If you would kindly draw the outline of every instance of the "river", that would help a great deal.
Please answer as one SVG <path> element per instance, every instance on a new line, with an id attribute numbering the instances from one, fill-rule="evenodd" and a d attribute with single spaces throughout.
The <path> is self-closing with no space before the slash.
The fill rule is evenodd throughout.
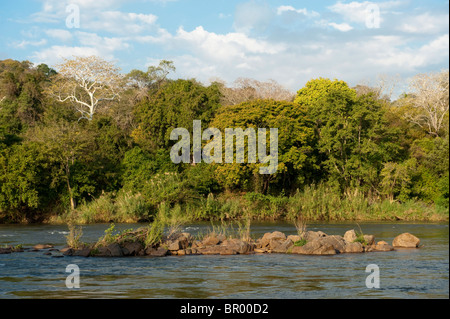
<path id="1" fill-rule="evenodd" d="M 448 223 L 361 223 L 317 223 L 308 225 L 308 230 L 321 230 L 328 234 L 343 235 L 346 230 L 353 229 L 375 235 L 377 241 L 384 240 L 391 244 L 394 237 L 404 232 L 410 232 L 421 239 L 422 249 L 400 249 L 390 252 L 376 252 L 360 254 L 340 254 L 332 256 L 312 256 L 281 254 L 218 256 L 171 256 L 162 258 L 142 257 L 116 258 L 92 258 L 72 257 L 54 258 L 41 252 L 26 252 L 0 255 L 0 298 L 166 298 L 274 299 L 375 298 L 449 298 L 449 236 Z M 30 247 L 38 243 L 51 243 L 57 248 L 63 248 L 68 230 L 66 226 L 44 225 L 0 225 L 0 246 L 21 244 L 25 247 Z M 296 234 L 293 224 L 277 222 L 273 223 L 253 223 L 251 227 L 253 236 L 261 236 L 265 233 L 277 230 L 288 234 Z M 83 241 L 91 243 L 96 241 L 110 225 L 103 224 L 83 226 Z M 70 264 L 76 264 L 80 270 L 80 289 L 70 289 L 66 288 L 66 267 Z M 371 273 L 366 272 L 366 267 L 371 264 L 379 266 L 380 288 L 366 288 L 366 279 Z M 193 234 L 206 232 L 212 224 L 202 223 L 185 226 L 183 230 Z M 143 225 L 115 225 L 118 230 L 138 227 Z"/>

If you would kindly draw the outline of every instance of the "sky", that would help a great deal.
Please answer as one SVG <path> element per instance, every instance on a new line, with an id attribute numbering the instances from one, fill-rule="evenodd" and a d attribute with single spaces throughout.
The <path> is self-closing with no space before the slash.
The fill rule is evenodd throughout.
<path id="1" fill-rule="evenodd" d="M 230 85 L 239 77 L 246 77 L 262 81 L 274 80 L 296 93 L 307 81 L 320 77 L 343 80 L 353 86 L 359 84 L 375 85 L 381 79 L 397 79 L 404 81 L 418 73 L 437 72 L 449 67 L 449 2 L 443 0 L 333 1 L 271 0 L 127 0 L 16 0 L 0 2 L 0 59 L 28 60 L 36 64 L 45 63 L 53 67 L 67 57 L 96 55 L 113 62 L 126 74 L 133 69 L 145 70 L 151 65 L 157 65 L 161 59 L 173 61 L 176 69 L 171 78 L 194 78 L 206 84 L 213 80 L 221 79 Z"/>

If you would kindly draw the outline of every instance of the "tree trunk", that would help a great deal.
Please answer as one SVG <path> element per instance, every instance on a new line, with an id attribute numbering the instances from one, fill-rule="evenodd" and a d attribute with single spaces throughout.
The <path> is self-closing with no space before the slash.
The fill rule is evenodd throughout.
<path id="1" fill-rule="evenodd" d="M 66 166 L 66 176 L 67 184 L 70 200 L 71 210 L 73 211 L 75 208 L 75 201 L 73 197 L 73 194 L 72 189 L 70 185 L 70 171 L 69 164 L 67 161 Z"/>

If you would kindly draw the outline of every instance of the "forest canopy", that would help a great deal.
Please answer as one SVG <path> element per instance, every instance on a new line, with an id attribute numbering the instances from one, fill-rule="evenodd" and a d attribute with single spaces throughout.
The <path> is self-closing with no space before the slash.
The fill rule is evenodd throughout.
<path id="1" fill-rule="evenodd" d="M 150 220 L 159 211 L 175 212 L 196 220 L 235 218 L 250 214 L 254 218 L 293 217 L 300 213 L 312 219 L 396 219 L 407 219 L 414 212 L 423 219 L 448 219 L 449 191 L 449 70 L 417 75 L 413 78 L 407 91 L 394 101 L 382 95 L 379 89 L 360 85 L 351 88 L 344 80 L 320 78 L 312 79 L 295 93 L 291 93 L 273 80 L 262 82 L 252 79 L 238 79 L 230 86 L 218 79 L 207 86 L 193 79 L 169 79 L 176 66 L 170 61 L 162 60 L 158 66 L 123 74 L 114 64 L 99 57 L 73 57 L 52 68 L 44 64 L 36 65 L 28 61 L 0 60 L 0 222 L 33 222 L 74 220 L 80 222 L 132 222 Z M 262 175 L 258 173 L 258 163 L 174 164 L 170 159 L 170 131 L 181 126 L 192 132 L 193 120 L 201 120 L 203 127 L 227 128 L 278 127 L 278 169 L 276 174 Z"/>

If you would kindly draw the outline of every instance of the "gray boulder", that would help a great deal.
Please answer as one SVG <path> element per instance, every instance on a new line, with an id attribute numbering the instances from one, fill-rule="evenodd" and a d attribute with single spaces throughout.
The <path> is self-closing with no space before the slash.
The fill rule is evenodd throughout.
<path id="1" fill-rule="evenodd" d="M 420 239 L 413 235 L 409 233 L 403 233 L 394 238 L 392 245 L 393 247 L 406 248 L 415 248 L 419 247 L 420 241 Z"/>
<path id="2" fill-rule="evenodd" d="M 239 254 L 247 254 L 253 251 L 255 246 L 245 241 L 243 241 L 239 239 L 226 239 L 221 245 L 221 247 L 223 247 L 232 251 L 234 251 Z"/>
<path id="3" fill-rule="evenodd" d="M 347 243 L 345 246 L 344 252 L 347 253 L 360 253 L 364 252 L 364 249 L 362 244 L 358 242 L 350 242 L 352 243 Z"/>
<path id="4" fill-rule="evenodd" d="M 109 245 L 108 244 L 107 248 L 110 253 L 110 256 L 113 257 L 121 257 L 123 256 L 123 252 L 122 249 L 119 244 L 115 243 L 113 243 Z"/>
<path id="5" fill-rule="evenodd" d="M 275 247 L 271 250 L 275 253 L 286 253 L 294 244 L 292 240 L 291 239 L 287 239 L 283 242 L 280 242 L 278 246 Z"/>
<path id="6" fill-rule="evenodd" d="M 344 237 L 343 237 L 345 241 L 349 243 L 353 243 L 357 238 L 357 236 L 355 230 L 352 229 L 352 230 L 347 231 L 344 235 Z"/>
<path id="7" fill-rule="evenodd" d="M 122 251 L 124 256 L 136 256 L 140 254 L 143 249 L 144 248 L 142 244 L 138 242 L 127 242 L 123 244 Z"/>
<path id="8" fill-rule="evenodd" d="M 286 239 L 286 235 L 284 233 L 277 231 L 275 231 L 271 233 L 265 233 L 261 240 L 260 241 L 261 248 L 268 247 L 270 248 L 271 244 L 273 246 L 275 246 L 279 244 L 275 242 L 278 241 L 283 241 L 283 243 Z"/>
<path id="9" fill-rule="evenodd" d="M 345 251 L 346 243 L 342 236 L 336 235 L 331 235 L 318 239 L 321 241 L 326 244 L 328 244 L 332 246 L 336 251 L 338 253 L 342 253 Z"/>
<path id="10" fill-rule="evenodd" d="M 74 250 L 72 254 L 72 256 L 87 257 L 89 257 L 91 253 L 91 248 L 87 247 L 77 250 Z"/>
<path id="11" fill-rule="evenodd" d="M 154 248 L 155 247 L 150 247 L 145 250 L 145 254 L 154 257 L 162 257 L 167 255 L 169 251 L 166 249 L 162 247 Z"/>
<path id="12" fill-rule="evenodd" d="M 394 249 L 393 247 L 386 242 L 382 241 L 380 242 L 378 242 L 375 246 L 371 246 L 373 247 L 373 251 L 393 251 Z"/>
<path id="13" fill-rule="evenodd" d="M 363 235 L 364 239 L 369 246 L 374 244 L 375 242 L 375 236 L 373 235 L 364 235 L 364 237 Z"/>
<path id="14" fill-rule="evenodd" d="M 324 241 L 320 238 L 308 242 L 303 246 L 294 246 L 291 251 L 293 254 L 314 255 L 332 255 L 336 254 L 336 249 L 329 243 L 325 241 Z"/>
<path id="15" fill-rule="evenodd" d="M 322 238 L 327 236 L 327 234 L 321 231 L 306 231 L 304 235 L 304 239 L 308 241 L 313 241 L 313 240 Z"/>

